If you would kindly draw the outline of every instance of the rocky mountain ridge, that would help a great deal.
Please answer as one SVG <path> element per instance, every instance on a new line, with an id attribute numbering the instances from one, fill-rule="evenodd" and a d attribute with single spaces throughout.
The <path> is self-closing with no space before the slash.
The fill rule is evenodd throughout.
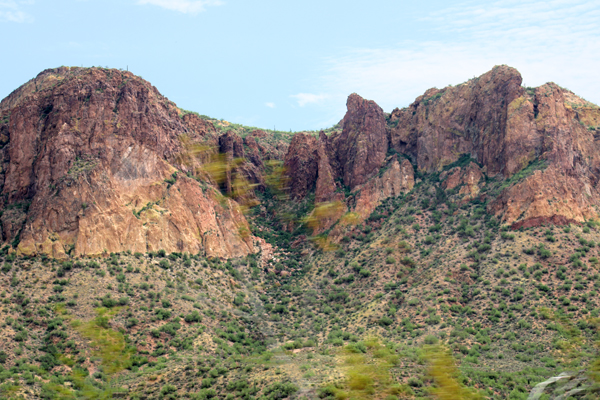
<path id="1" fill-rule="evenodd" d="M 386 115 L 376 103 L 351 94 L 346 115 L 340 124 L 319 134 L 304 132 L 292 135 L 247 128 L 181 110 L 145 81 L 127 72 L 104 69 L 61 68 L 45 71 L 0 103 L 2 246 L 0 250 L 0 335 L 0 398 L 246 399 L 251 400 L 360 398 L 389 400 L 431 398 L 527 399 L 530 393 L 541 398 L 579 393 L 596 398 L 598 364 L 600 224 L 596 221 L 595 138 L 598 132 L 598 108 L 553 84 L 534 89 L 521 87 L 517 71 L 503 65 L 460 86 L 430 90 L 409 107 Z M 584 368 L 586 373 L 559 375 Z"/>
<path id="2" fill-rule="evenodd" d="M 267 134 L 257 130 L 243 138 L 233 131 L 219 134 L 214 124 L 191 113 L 184 113 L 145 81 L 128 72 L 98 68 L 62 68 L 47 70 L 15 91 L 0 103 L 2 174 L 1 179 L 2 239 L 24 255 L 47 254 L 56 257 L 105 254 L 116 251 L 183 251 L 227 258 L 253 253 L 266 245 L 252 236 L 239 204 L 256 204 L 255 191 L 264 191 L 270 170 L 265 163 L 282 160 L 287 178 L 287 188 L 292 198 L 301 199 L 314 192 L 314 205 L 339 204 L 314 228 L 315 233 L 325 232 L 349 211 L 363 221 L 384 200 L 412 190 L 418 175 L 443 172 L 468 155 L 473 162 L 440 174 L 440 186 L 461 198 L 485 201 L 489 211 L 508 224 L 518 227 L 547 223 L 581 222 L 597 217 L 599 164 L 598 131 L 600 108 L 551 83 L 532 90 L 521 86 L 521 75 L 513 68 L 502 66 L 458 86 L 429 90 L 408 107 L 386 114 L 375 102 L 350 94 L 341 130 L 328 134 L 297 133 L 288 145 L 283 140 L 273 145 L 260 140 Z M 489 180 L 500 182 L 492 191 Z"/>
<path id="3" fill-rule="evenodd" d="M 600 108 L 551 83 L 533 89 L 521 87 L 522 78 L 516 69 L 500 65 L 487 73 L 458 86 L 428 90 L 407 108 L 394 110 L 387 117 L 378 105 L 353 93 L 348 99 L 348 111 L 343 121 L 343 131 L 317 138 L 295 137 L 286 157 L 294 197 L 304 197 L 310 188 L 316 187 L 315 199 L 317 203 L 332 200 L 335 189 L 331 182 L 337 182 L 338 193 L 344 187 L 350 192 L 362 193 L 361 186 L 371 179 L 381 179 L 380 173 L 397 154 L 401 156 L 402 173 L 391 179 L 401 192 L 412 190 L 415 170 L 423 174 L 441 172 L 455 164 L 465 155 L 474 160 L 467 169 L 456 168 L 440 176 L 442 186 L 448 191 L 460 185 L 459 192 L 471 198 L 479 197 L 488 204 L 488 210 L 504 222 L 515 227 L 537 225 L 548 222 L 563 224 L 567 222 L 581 222 L 598 216 L 598 190 L 599 164 L 598 119 Z M 485 193 L 486 179 L 494 179 L 505 183 L 498 193 Z M 390 196 L 384 194 L 366 203 L 375 204 Z M 373 210 L 373 206 L 350 208 L 359 209 L 367 215 Z M 527 176 L 516 176 L 525 170 Z"/>

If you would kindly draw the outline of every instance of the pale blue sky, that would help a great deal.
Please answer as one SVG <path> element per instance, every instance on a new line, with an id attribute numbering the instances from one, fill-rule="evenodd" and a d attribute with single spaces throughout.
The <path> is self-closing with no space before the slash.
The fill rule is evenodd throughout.
<path id="1" fill-rule="evenodd" d="M 567 1 L 513 0 L 449 2 L 314 0 L 294 1 L 250 0 L 0 0 L 0 32 L 2 47 L 0 94 L 2 98 L 46 68 L 60 66 L 105 66 L 130 70 L 148 80 L 181 107 L 218 118 L 254 126 L 287 130 L 317 129 L 330 126 L 344 117 L 346 98 L 352 91 L 375 101 L 387 111 L 408 105 L 428 88 L 457 84 L 485 72 L 498 64 L 508 64 L 520 70 L 527 86 L 536 86 L 551 80 L 591 101 L 600 104 L 600 1 Z"/>

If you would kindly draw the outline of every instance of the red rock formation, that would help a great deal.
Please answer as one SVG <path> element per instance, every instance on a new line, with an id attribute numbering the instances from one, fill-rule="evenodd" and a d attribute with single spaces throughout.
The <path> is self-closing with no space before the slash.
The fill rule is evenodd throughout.
<path id="1" fill-rule="evenodd" d="M 596 207 L 600 206 L 599 180 L 600 176 L 600 133 L 600 108 L 551 83 L 541 86 L 532 93 L 521 86 L 522 77 L 515 69 L 499 65 L 487 73 L 458 86 L 429 90 L 406 109 L 395 109 L 388 118 L 387 133 L 383 133 L 384 115 L 377 105 L 354 94 L 347 99 L 348 111 L 343 121 L 343 132 L 320 139 L 319 144 L 311 143 L 311 152 L 318 152 L 315 163 L 305 158 L 305 165 L 311 165 L 311 174 L 302 174 L 304 193 L 308 191 L 315 177 L 315 170 L 325 171 L 322 178 L 317 174 L 317 194 L 320 201 L 330 198 L 334 192 L 332 182 L 340 178 L 353 191 L 358 191 L 384 164 L 388 143 L 398 152 L 408 155 L 423 172 L 435 172 L 458 160 L 461 155 L 470 153 L 484 168 L 472 164 L 465 168 L 457 168 L 443 175 L 443 187 L 448 190 L 463 184 L 460 193 L 470 199 L 478 196 L 484 174 L 502 179 L 511 179 L 502 193 L 495 199 L 491 198 L 487 209 L 507 223 L 528 220 L 537 221 L 558 220 L 555 215 L 576 221 L 597 217 Z M 545 160 L 547 168 L 524 177 L 510 178 L 535 161 L 537 166 L 543 166 Z M 367 211 L 383 197 L 370 192 L 364 203 Z M 294 156 L 290 147 L 289 158 Z"/>
<path id="2" fill-rule="evenodd" d="M 518 222 L 514 224 L 509 227 L 513 230 L 517 230 L 521 228 L 527 228 L 548 225 L 557 225 L 559 226 L 572 224 L 579 225 L 581 224 L 579 222 L 565 217 L 561 215 L 554 215 L 550 217 L 538 217 L 532 218 Z"/>
<path id="3" fill-rule="evenodd" d="M 492 199 L 487 191 L 488 210 L 507 223 L 522 226 L 546 222 L 579 221 L 596 217 L 600 201 L 600 109 L 551 82 L 532 91 L 521 87 L 521 75 L 511 67 L 502 66 L 458 86 L 429 90 L 406 109 L 396 109 L 387 118 L 378 105 L 355 94 L 349 96 L 341 131 L 316 137 L 306 133 L 295 134 L 290 145 L 259 129 L 242 138 L 231 131 L 219 136 L 213 124 L 194 114 L 185 114 L 147 82 L 127 72 L 97 68 L 63 68 L 45 71 L 0 102 L 0 174 L 2 241 L 19 243 L 19 251 L 24 254 L 45 253 L 58 257 L 68 253 L 78 255 L 127 250 L 203 251 L 210 256 L 228 257 L 248 254 L 257 248 L 237 203 L 222 196 L 215 184 L 222 184 L 224 192 L 245 201 L 252 197 L 254 188 L 263 188 L 269 160 L 284 160 L 292 198 L 299 199 L 314 191 L 317 210 L 325 216 L 316 230 L 329 229 L 345 211 L 355 211 L 364 220 L 383 199 L 411 190 L 415 182 L 410 161 L 389 156 L 388 147 L 409 157 L 423 173 L 438 171 L 469 153 L 483 168 L 474 163 L 442 174 L 443 187 L 448 190 L 461 185 L 460 193 L 471 199 L 478 196 L 486 175 L 505 181 L 503 190 Z M 217 181 L 202 165 L 218 157 L 224 157 L 225 179 Z M 236 192 L 236 182 L 248 182 L 248 191 Z M 344 194 L 348 189 L 354 194 L 346 200 Z"/>
<path id="4" fill-rule="evenodd" d="M 390 163 L 389 166 L 381 176 L 375 177 L 362 186 L 356 197 L 355 203 L 351 210 L 359 215 L 360 220 L 366 219 L 384 199 L 395 197 L 410 191 L 414 186 L 414 172 L 412 164 L 407 159 L 402 159 L 400 163 L 395 157 Z"/>
<path id="5" fill-rule="evenodd" d="M 253 140 L 257 143 L 257 149 L 259 150 L 260 156 L 263 161 L 271 160 L 275 160 L 279 161 L 283 160 L 288 151 L 289 145 L 286 140 L 273 139 L 269 134 L 261 130 L 253 130 L 244 140 L 247 145 L 250 146 L 249 142 Z"/>
<path id="6" fill-rule="evenodd" d="M 233 197 L 238 201 L 244 204 L 255 203 L 254 187 L 264 189 L 264 182 L 262 164 L 257 165 L 247 158 L 244 150 L 242 138 L 233 132 L 229 131 L 219 137 L 219 152 L 225 156 L 223 161 L 224 163 L 225 175 L 223 185 L 224 192 Z M 260 160 L 260 153 L 257 145 L 254 149 L 256 154 L 251 155 L 256 159 Z"/>
<path id="7" fill-rule="evenodd" d="M 293 198 L 302 198 L 315 187 L 317 177 L 318 165 L 317 138 L 306 133 L 297 133 L 293 138 L 285 158 L 284 167 L 291 181 L 290 188 L 290 192 Z"/>
<path id="8" fill-rule="evenodd" d="M 262 169 L 264 165 L 262 159 L 261 154 L 261 150 L 255 138 L 251 136 L 244 137 L 244 144 L 248 145 L 249 152 L 245 155 L 248 157 L 249 161 L 253 163 L 258 168 Z"/>
<path id="9" fill-rule="evenodd" d="M 484 178 L 484 176 L 479 166 L 472 162 L 468 166 L 463 168 L 459 167 L 455 167 L 446 173 L 443 173 L 439 178 L 443 180 L 442 187 L 446 190 L 450 190 L 460 186 L 459 194 L 465 195 L 468 200 L 476 197 L 480 190 L 479 182 Z"/>
<path id="10" fill-rule="evenodd" d="M 294 136 L 285 159 L 285 167 L 290 180 L 290 188 L 293 198 L 302 198 L 315 188 L 315 210 L 311 217 L 317 220 L 314 224 L 314 233 L 319 233 L 329 228 L 348 210 L 357 212 L 359 221 L 365 219 L 385 199 L 391 196 L 396 196 L 412 189 L 414 182 L 412 165 L 405 158 L 401 164 L 397 161 L 392 162 L 382 176 L 377 176 L 386 162 L 388 143 L 384 114 L 380 107 L 372 101 L 365 100 L 356 94 L 351 94 L 347 102 L 348 111 L 342 122 L 344 131 L 328 136 L 321 132 L 318 139 L 303 133 Z M 357 194 L 353 204 L 345 204 L 346 199 L 335 183 L 338 179 Z"/>
<path id="11" fill-rule="evenodd" d="M 508 188 L 495 200 L 489 205 L 489 210 L 497 215 L 502 216 L 504 221 L 511 223 L 518 221 L 542 221 L 547 220 L 556 221 L 563 218 L 580 222 L 598 216 L 596 209 L 600 204 L 600 194 L 598 186 L 600 174 L 600 145 L 594 135 L 594 131 L 589 129 L 581 122 L 598 108 L 587 107 L 580 111 L 572 106 L 583 101 L 564 89 L 551 83 L 537 88 L 533 97 L 522 100 L 523 103 L 532 103 L 533 107 L 526 106 L 535 122 L 536 133 L 541 143 L 541 159 L 546 160 L 547 168 L 536 172 L 530 176 Z"/>
<path id="12" fill-rule="evenodd" d="M 531 154 L 535 157 L 539 140 L 524 140 L 524 136 L 533 135 L 534 130 L 532 124 L 510 124 L 511 118 L 523 118 L 520 113 L 507 112 L 510 104 L 516 99 L 524 95 L 525 89 L 521 87 L 522 78 L 516 69 L 504 66 L 500 66 L 487 73 L 464 84 L 439 90 L 431 88 L 406 109 L 394 110 L 390 117 L 390 142 L 398 152 L 408 154 L 417 161 L 418 168 L 423 171 L 432 172 L 458 160 L 460 155 L 468 153 L 486 167 L 488 174 L 494 175 L 500 173 L 509 176 L 521 167 L 512 166 L 511 160 L 532 159 Z M 514 136 L 519 136 L 521 140 L 515 141 Z M 520 132 L 513 132 L 516 128 Z"/>
<path id="13" fill-rule="evenodd" d="M 335 197 L 335 193 L 337 188 L 335 182 L 335 175 L 329 159 L 328 150 L 328 145 L 329 145 L 327 136 L 321 131 L 319 135 L 319 139 L 317 145 L 317 158 L 318 162 L 317 169 L 317 175 L 315 195 L 315 203 L 321 203 L 336 200 L 343 200 L 343 195 L 339 199 L 339 196 Z"/>
<path id="14" fill-rule="evenodd" d="M 481 164 L 485 173 L 507 179 L 537 159 L 547 161 L 548 168 L 514 183 L 490 203 L 489 210 L 508 223 L 528 219 L 537 220 L 552 219 L 555 214 L 578 221 L 598 216 L 593 207 L 600 204 L 597 190 L 600 167 L 599 148 L 594 136 L 600 116 L 598 108 L 554 84 L 546 84 L 529 93 L 522 87 L 520 74 L 511 67 L 500 66 L 487 73 L 464 84 L 439 90 L 431 89 L 421 96 L 408 108 L 391 112 L 389 126 L 390 142 L 397 151 L 409 154 L 423 171 L 432 172 L 458 160 L 459 155 L 469 154 Z M 464 184 L 461 172 L 455 172 L 445 184 L 452 186 L 454 180 Z M 472 186 L 469 190 L 471 197 L 479 190 Z"/>
<path id="15" fill-rule="evenodd" d="M 212 187 L 185 176 L 185 172 L 193 172 L 193 167 L 181 161 L 180 154 L 184 151 L 183 136 L 199 144 L 216 143 L 215 127 L 191 114 L 180 118 L 180 110 L 147 82 L 128 72 L 105 69 L 60 68 L 46 71 L 14 92 L 0 103 L 0 129 L 7 143 L 2 149 L 1 206 L 13 210 L 2 215 L 2 241 L 9 242 L 20 236 L 19 252 L 25 254 L 43 253 L 59 258 L 68 253 L 75 255 L 91 255 L 128 250 L 145 252 L 151 250 L 183 251 L 221 257 L 243 256 L 255 250 L 256 239 L 249 235 L 249 228 L 236 203 L 226 199 Z"/>
<path id="16" fill-rule="evenodd" d="M 347 112 L 343 120 L 343 131 L 337 143 L 337 158 L 342 169 L 344 184 L 352 189 L 359 185 L 364 184 L 367 180 L 378 172 L 385 160 L 388 148 L 385 117 L 381 108 L 373 101 L 364 99 L 356 94 L 351 94 L 347 101 Z"/>

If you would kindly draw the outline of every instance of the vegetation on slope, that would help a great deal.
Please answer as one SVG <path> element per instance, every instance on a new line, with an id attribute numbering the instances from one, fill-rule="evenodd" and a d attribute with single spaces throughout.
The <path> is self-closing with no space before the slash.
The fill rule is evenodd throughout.
<path id="1" fill-rule="evenodd" d="M 248 212 L 253 232 L 277 248 L 272 258 L 260 255 L 234 260 L 206 259 L 202 254 L 131 253 L 111 254 L 107 258 L 60 261 L 46 258 L 18 258 L 3 249 L 1 275 L 3 282 L 1 318 L 4 341 L 0 355 L 0 389 L 3 398 L 102 398 L 191 399 L 372 398 L 389 399 L 455 398 L 526 399 L 531 388 L 551 376 L 596 361 L 599 274 L 598 270 L 598 227 L 594 222 L 564 227 L 549 226 L 511 231 L 488 213 L 482 199 L 461 200 L 457 190 L 441 191 L 437 174 L 422 177 L 411 193 L 384 201 L 363 224 L 345 226 L 333 251 L 316 246 L 307 225 L 313 202 L 310 197 L 292 205 L 275 184 L 260 194 L 260 203 Z"/>

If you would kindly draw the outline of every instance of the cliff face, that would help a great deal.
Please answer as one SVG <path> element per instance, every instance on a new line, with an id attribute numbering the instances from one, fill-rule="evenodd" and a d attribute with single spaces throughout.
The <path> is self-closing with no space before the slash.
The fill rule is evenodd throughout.
<path id="1" fill-rule="evenodd" d="M 439 90 L 430 89 L 407 108 L 401 110 L 395 109 L 390 116 L 390 142 L 398 152 L 408 154 L 416 161 L 419 169 L 428 172 L 439 170 L 444 166 L 458 160 L 461 154 L 468 153 L 480 163 L 486 166 L 488 174 L 493 175 L 500 173 L 508 177 L 535 158 L 540 142 L 534 135 L 533 118 L 521 115 L 527 111 L 511 103 L 525 94 L 525 89 L 521 87 L 521 76 L 515 69 L 502 66 L 464 84 Z"/>
<path id="2" fill-rule="evenodd" d="M 309 188 L 315 180 L 321 194 L 324 186 L 332 187 L 331 183 L 319 186 L 317 169 L 321 169 L 319 162 L 325 153 L 329 154 L 329 166 L 334 179 L 366 199 L 359 208 L 362 213 L 370 213 L 389 191 L 371 190 L 379 184 L 371 183 L 368 190 L 363 190 L 363 185 L 371 180 L 389 161 L 389 149 L 408 157 L 422 173 L 436 172 L 468 155 L 479 163 L 443 173 L 441 185 L 447 190 L 460 186 L 457 190 L 464 202 L 482 196 L 488 203 L 488 210 L 508 224 L 519 223 L 514 227 L 549 222 L 579 222 L 596 217 L 600 196 L 598 192 L 600 109 L 551 82 L 534 90 L 521 87 L 522 78 L 516 69 L 500 65 L 487 73 L 458 86 L 428 90 L 407 108 L 394 110 L 386 117 L 377 105 L 354 94 L 348 98 L 348 111 L 343 121 L 343 131 L 318 140 L 336 150 L 321 153 L 312 159 L 312 174 L 302 176 L 307 181 L 301 186 Z M 499 194 L 480 194 L 486 183 L 486 177 L 505 182 Z M 316 152 L 317 140 L 310 143 L 312 153 Z M 293 169 L 289 173 L 293 183 L 297 180 Z M 413 187 L 409 184 L 403 184 L 404 192 Z M 286 157 L 293 157 L 292 148 Z M 410 163 L 402 168 L 408 170 Z"/>
<path id="3" fill-rule="evenodd" d="M 191 114 L 180 117 L 180 110 L 148 83 L 128 72 L 99 69 L 60 68 L 46 71 L 14 92 L 0 104 L 2 143 L 2 173 L 0 180 L 2 215 L 2 238 L 4 242 L 18 244 L 18 251 L 24 254 L 44 253 L 54 257 L 62 257 L 67 253 L 74 255 L 91 255 L 128 250 L 144 252 L 161 249 L 223 257 L 241 256 L 255 251 L 258 243 L 249 233 L 248 224 L 235 202 L 222 196 L 208 180 L 200 182 L 187 176 L 192 174 L 197 158 L 184 155 L 191 144 L 208 149 L 202 156 L 209 156 L 220 142 L 213 125 Z"/>
<path id="4" fill-rule="evenodd" d="M 487 73 L 458 86 L 429 90 L 408 107 L 386 115 L 375 102 L 350 94 L 341 130 L 327 134 L 298 133 L 289 145 L 258 129 L 241 136 L 232 131 L 220 135 L 214 124 L 193 114 L 183 112 L 145 81 L 128 72 L 104 69 L 61 68 L 45 71 L 0 102 L 0 197 L 2 242 L 15 245 L 22 254 L 91 255 L 128 250 L 144 252 L 161 249 L 223 257 L 242 256 L 258 250 L 263 243 L 249 234 L 249 226 L 238 205 L 257 204 L 256 191 L 264 190 L 272 159 L 283 161 L 292 198 L 301 199 L 314 191 L 316 210 L 324 215 L 315 232 L 327 231 L 345 212 L 353 212 L 363 221 L 385 199 L 413 190 L 416 167 L 423 174 L 440 172 L 440 184 L 457 202 L 479 199 L 488 203 L 488 211 L 514 227 L 549 223 L 581 222 L 598 216 L 600 164 L 600 109 L 551 82 L 536 89 L 523 89 L 518 71 L 501 65 Z M 474 161 L 447 170 L 467 154 Z"/>
<path id="5" fill-rule="evenodd" d="M 330 211 L 320 218 L 320 223 L 314 232 L 321 232 L 329 228 L 347 211 L 356 213 L 360 220 L 364 220 L 386 198 L 396 196 L 411 190 L 414 184 L 414 172 L 411 163 L 405 159 L 400 162 L 397 156 L 388 154 L 388 138 L 386 130 L 386 119 L 382 110 L 375 102 L 363 99 L 358 94 L 350 94 L 347 103 L 347 112 L 342 122 L 344 129 L 328 136 L 321 132 L 317 138 L 306 133 L 300 133 L 294 136 L 285 158 L 285 168 L 290 179 L 290 190 L 293 198 L 304 198 L 309 191 L 315 190 L 315 204 Z M 343 188 L 355 194 L 352 200 L 344 198 Z M 342 207 L 336 206 L 340 202 Z"/>
<path id="6" fill-rule="evenodd" d="M 373 101 L 366 100 L 355 94 L 350 94 L 347 103 L 347 112 L 343 120 L 343 130 L 336 144 L 337 154 L 337 159 L 342 169 L 343 184 L 353 189 L 364 183 L 382 167 L 388 148 L 388 141 L 386 133 L 386 125 L 383 110 Z"/>

